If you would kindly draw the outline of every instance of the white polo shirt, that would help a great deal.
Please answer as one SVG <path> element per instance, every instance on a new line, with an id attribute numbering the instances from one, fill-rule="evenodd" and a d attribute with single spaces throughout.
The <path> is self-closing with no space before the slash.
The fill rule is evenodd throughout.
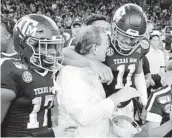
<path id="1" fill-rule="evenodd" d="M 160 49 L 156 50 L 151 47 L 150 48 L 150 49 L 148 53 L 147 52 L 146 56 L 149 62 L 150 66 L 150 70 L 151 74 L 161 74 L 161 70 L 159 70 L 163 67 L 164 69 L 165 65 L 165 60 L 163 51 L 159 50 Z"/>
<path id="2" fill-rule="evenodd" d="M 62 126 L 66 126 L 67 129 L 70 126 L 77 126 L 76 137 L 105 137 L 109 136 L 109 119 L 111 116 L 114 110 L 114 104 L 112 100 L 108 98 L 106 98 L 105 92 L 101 83 L 97 76 L 91 69 L 87 68 L 82 68 L 70 66 L 64 66 L 59 74 L 58 78 L 57 83 L 58 84 L 60 89 L 57 95 L 58 103 L 59 114 L 58 119 L 58 123 L 59 127 Z"/>

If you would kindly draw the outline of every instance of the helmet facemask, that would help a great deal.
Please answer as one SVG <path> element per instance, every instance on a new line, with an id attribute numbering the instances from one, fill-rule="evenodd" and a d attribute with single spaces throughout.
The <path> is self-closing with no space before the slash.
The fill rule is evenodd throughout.
<path id="1" fill-rule="evenodd" d="M 40 39 L 33 37 L 28 37 L 26 41 L 26 44 L 31 47 L 33 51 L 33 55 L 30 58 L 30 62 L 34 65 L 38 67 L 46 70 L 53 71 L 59 70 L 62 64 L 63 60 L 62 50 L 64 43 L 64 39 L 60 36 L 61 37 L 54 39 L 56 40 Z"/>
<path id="2" fill-rule="evenodd" d="M 145 36 L 143 35 L 144 36 L 135 35 L 133 34 L 132 36 L 132 31 L 133 31 L 135 30 L 130 30 L 127 32 L 125 32 L 118 27 L 115 22 L 112 25 L 112 31 L 111 40 L 112 44 L 117 52 L 122 55 L 127 56 L 132 54 L 140 45 L 139 46 L 139 41 Z M 118 37 L 119 35 L 125 37 L 122 40 L 122 42 Z M 125 38 L 130 40 L 130 42 L 128 43 L 123 43 L 125 42 Z"/>

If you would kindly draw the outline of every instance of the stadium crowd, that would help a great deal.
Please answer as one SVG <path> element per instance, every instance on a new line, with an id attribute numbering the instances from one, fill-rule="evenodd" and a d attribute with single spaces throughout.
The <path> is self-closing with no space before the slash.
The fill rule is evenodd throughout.
<path id="1" fill-rule="evenodd" d="M 1 105 L 2 103 L 1 124 L 2 136 L 35 137 L 81 137 L 85 136 L 98 137 L 160 137 L 172 137 L 172 3 L 167 0 L 165 2 L 156 0 L 106 0 L 28 0 L 7 0 L 2 2 L 1 7 L 1 57 L 0 61 L 1 67 Z"/>
<path id="2" fill-rule="evenodd" d="M 159 0 L 153 0 L 149 1 L 141 0 L 105 0 L 107 1 L 101 0 L 72 0 L 74 1 L 68 0 L 55 0 L 57 1 L 51 0 L 7 0 L 5 1 L 3 0 L 1 4 L 1 12 L 7 17 L 14 19 L 14 21 L 16 21 L 23 16 L 32 13 L 36 13 L 43 14 L 47 16 L 52 18 L 57 24 L 64 27 L 65 29 L 70 28 L 70 26 L 75 18 L 79 18 L 79 19 L 83 20 L 93 13 L 97 14 L 101 14 L 106 16 L 110 18 L 116 10 L 118 8 L 122 5 L 128 2 L 136 3 L 137 4 L 141 6 L 145 11 L 148 17 L 148 19 L 152 20 L 155 24 L 160 25 L 168 25 L 172 24 L 172 4 L 170 3 L 164 4 L 166 7 L 161 6 L 162 4 Z"/>

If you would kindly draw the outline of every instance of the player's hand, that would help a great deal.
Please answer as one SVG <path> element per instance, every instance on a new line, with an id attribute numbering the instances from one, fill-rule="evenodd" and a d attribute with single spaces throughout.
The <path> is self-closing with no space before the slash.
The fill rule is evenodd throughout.
<path id="1" fill-rule="evenodd" d="M 66 127 L 60 126 L 61 127 L 57 126 L 53 128 L 52 128 L 54 132 L 56 138 L 57 137 L 75 137 L 75 135 L 77 130 L 77 126 L 72 126 L 70 125 L 69 127 L 65 126 Z"/>
<path id="2" fill-rule="evenodd" d="M 146 86 L 149 87 L 150 86 L 154 86 L 155 84 L 154 80 L 152 78 L 150 73 L 148 74 L 147 74 L 145 78 L 146 82 Z"/>
<path id="3" fill-rule="evenodd" d="M 142 111 L 140 118 L 142 119 L 142 123 L 145 124 L 147 115 L 147 111 L 144 105 Z"/>
<path id="4" fill-rule="evenodd" d="M 150 82 L 150 86 L 155 86 L 155 83 L 153 79 L 151 77 L 149 81 Z"/>
<path id="5" fill-rule="evenodd" d="M 133 137 L 149 137 L 148 134 L 148 128 L 149 128 L 147 123 L 141 126 L 142 131 L 141 132 L 134 135 Z"/>
<path id="6" fill-rule="evenodd" d="M 136 88 L 125 86 L 127 87 L 124 87 L 118 91 L 118 92 L 113 94 L 110 96 L 108 97 L 111 98 L 115 103 L 116 104 L 118 103 L 116 102 L 120 102 L 118 104 L 121 102 L 124 102 L 129 100 L 135 97 L 140 97 L 141 95 L 142 94 L 135 89 Z"/>
<path id="7" fill-rule="evenodd" d="M 113 80 L 113 76 L 111 68 L 105 65 L 104 64 L 94 60 L 91 60 L 89 65 L 92 70 L 96 73 L 97 73 L 97 74 L 100 78 L 102 83 L 107 83 L 109 85 L 112 81 Z"/>

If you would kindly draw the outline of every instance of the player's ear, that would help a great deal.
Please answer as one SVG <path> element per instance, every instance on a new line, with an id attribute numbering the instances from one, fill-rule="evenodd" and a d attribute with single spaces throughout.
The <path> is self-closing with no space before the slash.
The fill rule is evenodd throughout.
<path id="1" fill-rule="evenodd" d="M 92 44 L 92 51 L 95 56 L 96 54 L 96 52 L 97 48 L 95 43 L 93 46 Z"/>

